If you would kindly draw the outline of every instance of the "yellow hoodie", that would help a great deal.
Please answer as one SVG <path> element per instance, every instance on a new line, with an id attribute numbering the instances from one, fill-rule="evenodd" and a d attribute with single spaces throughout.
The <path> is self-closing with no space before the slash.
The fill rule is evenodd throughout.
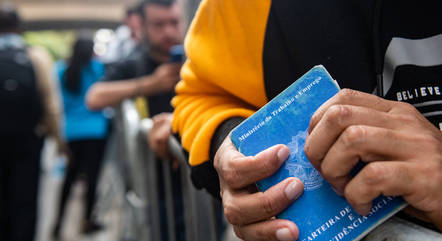
<path id="1" fill-rule="evenodd" d="M 224 121 L 232 117 L 248 117 L 267 102 L 263 78 L 262 50 L 264 42 L 267 19 L 271 2 L 270 0 L 206 0 L 202 2 L 185 40 L 185 47 L 188 59 L 184 65 L 181 74 L 182 80 L 177 84 L 176 91 L 177 95 L 172 102 L 175 109 L 173 124 L 173 131 L 181 136 L 182 145 L 189 154 L 189 161 L 192 166 L 201 164 L 209 159 L 210 141 L 217 127 Z"/>

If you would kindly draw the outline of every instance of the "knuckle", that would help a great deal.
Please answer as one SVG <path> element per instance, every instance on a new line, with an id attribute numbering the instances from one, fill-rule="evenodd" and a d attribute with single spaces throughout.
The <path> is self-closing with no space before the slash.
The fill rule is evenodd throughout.
<path id="1" fill-rule="evenodd" d="M 418 120 L 415 116 L 407 114 L 398 114 L 400 115 L 396 115 L 395 117 L 398 122 L 410 124 L 414 124 L 419 121 Z"/>
<path id="2" fill-rule="evenodd" d="M 344 145 L 348 147 L 354 146 L 357 143 L 365 139 L 367 134 L 366 131 L 365 127 L 361 126 L 348 126 L 350 127 L 346 128 L 341 137 L 341 139 Z"/>
<path id="3" fill-rule="evenodd" d="M 216 155 L 214 159 L 214 160 L 213 164 L 215 169 L 216 169 L 219 174 L 222 174 L 220 173 L 221 169 L 220 158 Z"/>
<path id="4" fill-rule="evenodd" d="M 324 161 L 321 165 L 321 173 L 325 179 L 329 181 L 329 182 L 334 180 L 337 179 L 338 175 L 337 177 L 335 170 L 334 172 L 333 168 L 329 168 L 326 164 L 324 166 Z"/>
<path id="5" fill-rule="evenodd" d="M 442 153 L 442 142 L 439 138 L 434 135 L 430 134 L 423 136 L 421 140 L 422 145 L 428 148 L 429 153 Z"/>
<path id="6" fill-rule="evenodd" d="M 354 202 L 352 192 L 350 188 L 348 187 L 350 186 L 346 186 L 344 190 L 344 195 L 347 201 L 352 205 L 354 204 Z"/>
<path id="7" fill-rule="evenodd" d="M 242 184 L 240 181 L 242 180 L 239 172 L 236 163 L 238 160 L 234 159 L 228 159 L 225 164 L 222 171 L 223 177 L 227 185 L 234 188 Z"/>
<path id="8" fill-rule="evenodd" d="M 243 235 L 241 227 L 237 226 L 233 226 L 234 232 L 237 237 L 243 240 L 245 239 L 245 236 Z"/>
<path id="9" fill-rule="evenodd" d="M 431 175 L 431 176 L 434 181 L 433 183 L 434 183 L 435 190 L 440 190 L 440 188 L 442 185 L 442 161 L 439 161 L 442 160 L 442 159 L 438 159 L 440 160 L 438 161 L 436 161 L 435 166 L 432 171 L 431 173 L 434 175 Z"/>
<path id="10" fill-rule="evenodd" d="M 222 171 L 223 165 L 223 161 L 225 158 L 224 145 L 222 145 L 217 151 L 214 158 L 214 166 L 217 171 Z"/>
<path id="11" fill-rule="evenodd" d="M 279 167 L 278 162 L 279 162 L 277 158 L 270 158 L 265 160 L 261 160 L 257 159 L 254 157 L 249 157 L 254 161 L 252 162 L 257 164 L 260 163 L 261 165 L 262 170 L 264 173 L 269 175 L 274 173 L 276 168 Z"/>
<path id="12" fill-rule="evenodd" d="M 337 98 L 341 101 L 346 102 L 350 101 L 354 98 L 358 96 L 360 94 L 356 91 L 351 89 L 343 89 L 337 94 Z"/>
<path id="13" fill-rule="evenodd" d="M 260 199 L 263 201 L 261 201 L 261 205 L 262 209 L 267 216 L 270 217 L 275 215 L 278 211 L 278 206 L 274 201 L 273 199 L 263 193 L 262 194 Z"/>
<path id="14" fill-rule="evenodd" d="M 242 225 L 241 220 L 241 216 L 239 208 L 235 205 L 231 199 L 226 200 L 228 201 L 223 201 L 223 206 L 224 214 L 227 220 L 233 225 Z"/>
<path id="15" fill-rule="evenodd" d="M 344 190 L 344 195 L 346 199 L 349 203 L 350 205 L 354 207 L 356 205 L 360 204 L 361 202 L 360 203 L 354 194 L 353 191 L 351 187 L 347 185 Z"/>
<path id="16" fill-rule="evenodd" d="M 363 168 L 363 172 L 362 172 L 365 183 L 371 185 L 379 185 L 386 175 L 388 171 L 381 163 L 376 162 L 372 162 L 367 165 Z"/>
<path id="17" fill-rule="evenodd" d="M 401 108 L 404 110 L 410 111 L 414 111 L 416 109 L 413 107 L 414 106 L 406 102 L 399 102 L 400 109 Z"/>
<path id="18" fill-rule="evenodd" d="M 351 113 L 351 111 L 349 107 L 344 105 L 334 105 L 333 107 L 332 105 L 326 113 L 325 116 L 327 122 L 333 125 L 341 126 L 341 127 L 345 125 L 345 121 L 347 120 Z"/>
<path id="19" fill-rule="evenodd" d="M 423 161 L 419 163 L 419 167 L 422 168 L 422 173 L 425 173 L 427 177 L 432 177 L 430 178 L 436 181 L 442 181 L 442 150 L 439 149 L 441 148 L 435 147 L 431 147 L 434 149 L 438 148 L 438 152 L 427 151 L 430 153 L 435 153 L 435 157 L 431 158 L 430 157 L 427 161 Z"/>
<path id="20" fill-rule="evenodd" d="M 236 171 L 232 169 L 227 169 L 229 170 L 224 170 L 223 173 L 224 179 L 227 185 L 231 187 L 236 185 L 238 178 L 237 172 Z"/>
<path id="21" fill-rule="evenodd" d="M 404 113 L 416 113 L 418 112 L 415 107 L 411 104 L 406 102 L 398 102 L 397 105 L 400 111 Z"/>
<path id="22" fill-rule="evenodd" d="M 435 174 L 434 176 L 438 178 L 435 179 L 440 181 L 441 183 L 442 181 L 442 152 L 439 152 L 438 157 L 434 162 L 434 167 L 432 169 Z"/>
<path id="23" fill-rule="evenodd" d="M 319 118 L 320 116 L 316 111 L 311 118 L 309 124 L 309 126 L 311 126 L 315 123 L 318 123 L 320 119 Z"/>
<path id="24" fill-rule="evenodd" d="M 352 207 L 354 207 L 366 204 L 367 200 L 365 200 L 366 195 L 371 192 L 370 188 L 366 186 L 362 188 L 349 185 L 347 185 L 344 189 L 344 195 L 346 199 Z"/>

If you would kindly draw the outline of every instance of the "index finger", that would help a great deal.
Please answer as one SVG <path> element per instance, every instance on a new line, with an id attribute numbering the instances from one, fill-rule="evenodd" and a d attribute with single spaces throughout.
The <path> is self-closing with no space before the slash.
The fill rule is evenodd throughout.
<path id="1" fill-rule="evenodd" d="M 284 145 L 275 145 L 261 152 L 254 156 L 245 156 L 237 150 L 231 141 L 229 135 L 220 147 L 215 156 L 214 165 L 219 175 L 219 178 L 232 188 L 237 189 L 246 187 L 275 173 L 289 156 L 290 152 L 289 148 Z"/>
<path id="2" fill-rule="evenodd" d="M 318 123 L 322 118 L 326 112 L 331 106 L 338 105 L 351 105 L 364 107 L 373 109 L 379 111 L 385 112 L 389 112 L 392 108 L 392 101 L 389 101 L 374 95 L 362 92 L 349 89 L 343 89 L 333 97 L 327 101 L 321 106 L 315 112 L 310 121 L 308 133 L 311 133 Z"/>

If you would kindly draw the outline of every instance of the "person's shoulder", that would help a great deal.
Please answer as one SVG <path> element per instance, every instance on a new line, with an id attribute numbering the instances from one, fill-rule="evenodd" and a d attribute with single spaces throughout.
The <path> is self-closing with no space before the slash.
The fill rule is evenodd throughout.
<path id="1" fill-rule="evenodd" d="M 131 65 L 136 65 L 139 61 L 143 60 L 144 56 L 144 52 L 138 50 L 140 49 L 136 48 L 122 61 L 125 62 Z"/>
<path id="2" fill-rule="evenodd" d="M 38 56 L 38 58 L 43 59 L 53 60 L 49 52 L 44 47 L 38 46 L 29 46 L 27 48 L 30 54 L 33 54 Z"/>
<path id="3" fill-rule="evenodd" d="M 50 54 L 48 50 L 40 46 L 30 46 L 26 48 L 29 56 L 34 66 L 38 68 L 51 70 L 54 63 L 53 57 Z"/>

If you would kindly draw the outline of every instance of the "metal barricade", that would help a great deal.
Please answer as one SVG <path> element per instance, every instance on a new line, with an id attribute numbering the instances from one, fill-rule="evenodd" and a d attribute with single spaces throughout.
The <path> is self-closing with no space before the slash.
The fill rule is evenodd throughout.
<path id="1" fill-rule="evenodd" d="M 140 118 L 132 100 L 124 100 L 117 112 L 114 121 L 114 126 L 116 133 L 116 137 L 119 159 L 119 166 L 120 172 L 123 176 L 125 191 L 125 207 L 123 211 L 127 221 L 124 228 L 126 235 L 125 239 L 132 240 L 162 240 L 155 232 L 155 223 L 150 224 L 148 214 L 155 211 L 150 211 L 153 201 L 150 197 L 146 185 L 151 182 L 150 178 L 145 174 L 149 167 L 149 162 L 145 161 L 153 158 L 151 153 L 142 151 L 141 144 L 139 141 L 139 128 Z"/>
<path id="2" fill-rule="evenodd" d="M 165 234 L 170 241 L 175 241 L 175 227 L 174 198 L 172 190 L 170 167 L 170 161 L 159 161 L 149 149 L 147 142 L 147 135 L 153 126 L 152 119 L 140 119 L 134 104 L 131 100 L 124 100 L 117 114 L 115 124 L 117 135 L 121 163 L 120 168 L 125 177 L 126 195 L 126 212 L 130 212 L 132 219 L 127 228 L 130 230 L 132 240 L 165 240 Z M 190 169 L 178 141 L 172 136 L 168 144 L 173 155 L 180 161 L 181 185 L 183 195 L 184 221 L 186 240 L 191 241 L 216 241 L 218 236 L 213 197 L 203 191 L 196 190 L 191 182 L 190 175 Z M 167 225 L 165 229 L 160 210 L 159 181 L 164 185 L 164 197 Z M 162 170 L 162 176 L 157 172 Z M 167 230 L 167 234 L 161 231 Z"/>

